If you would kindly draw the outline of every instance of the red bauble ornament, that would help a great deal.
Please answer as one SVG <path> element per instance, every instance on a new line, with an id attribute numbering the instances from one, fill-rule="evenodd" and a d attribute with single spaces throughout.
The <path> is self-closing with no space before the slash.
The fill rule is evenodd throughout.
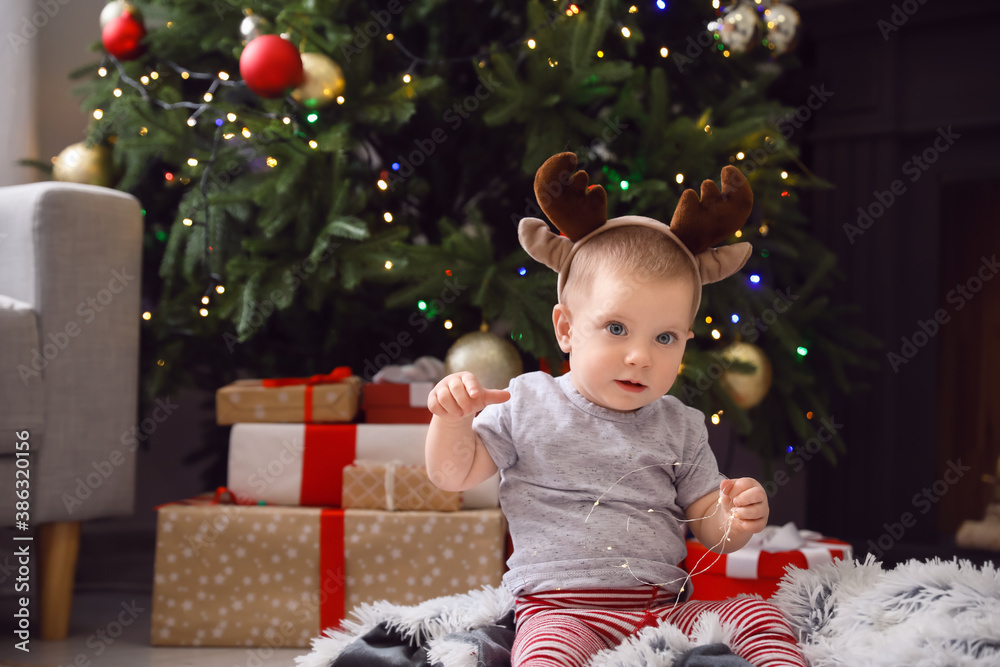
<path id="1" fill-rule="evenodd" d="M 112 55 L 121 60 L 132 60 L 139 56 L 144 50 L 141 41 L 146 34 L 143 24 L 130 13 L 126 13 L 109 21 L 102 30 L 102 42 L 105 49 Z"/>
<path id="2" fill-rule="evenodd" d="M 240 73 L 248 87 L 259 96 L 267 98 L 279 98 L 290 89 L 298 86 L 303 81 L 303 65 L 298 49 L 290 42 L 277 35 L 268 34 L 257 37 L 250 41 L 244 49 L 239 61 Z"/>

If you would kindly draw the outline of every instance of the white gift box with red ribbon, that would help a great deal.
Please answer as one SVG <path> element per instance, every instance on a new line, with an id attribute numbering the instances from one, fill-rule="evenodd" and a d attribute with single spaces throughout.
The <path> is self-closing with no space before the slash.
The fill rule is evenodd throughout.
<path id="1" fill-rule="evenodd" d="M 296 424 L 238 423 L 231 428 L 228 464 L 228 489 L 242 501 L 264 501 L 268 504 L 295 506 L 340 507 L 342 498 L 344 467 L 360 459 L 388 462 L 396 461 L 406 465 L 425 465 L 425 438 L 429 427 L 424 424 Z M 499 474 L 494 476 L 462 494 L 462 508 L 467 509 L 498 508 Z"/>

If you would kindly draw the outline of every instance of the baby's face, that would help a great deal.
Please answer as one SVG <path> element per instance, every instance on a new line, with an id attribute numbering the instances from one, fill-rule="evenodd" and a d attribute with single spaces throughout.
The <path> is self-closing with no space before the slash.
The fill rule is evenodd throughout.
<path id="1" fill-rule="evenodd" d="M 665 395 L 676 379 L 687 341 L 694 335 L 689 329 L 693 295 L 690 281 L 683 278 L 642 280 L 599 272 L 587 294 L 570 294 L 566 304 L 557 305 L 554 312 L 554 322 L 560 347 L 570 354 L 573 384 L 582 395 L 595 404 L 617 411 L 632 411 L 650 403 Z"/>

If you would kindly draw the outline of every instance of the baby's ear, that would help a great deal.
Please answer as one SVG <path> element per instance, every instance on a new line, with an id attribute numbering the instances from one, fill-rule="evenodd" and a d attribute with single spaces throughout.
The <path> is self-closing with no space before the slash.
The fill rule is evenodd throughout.
<path id="1" fill-rule="evenodd" d="M 568 354 L 571 350 L 571 322 L 569 310 L 565 305 L 560 303 L 555 305 L 552 312 L 554 330 L 558 345 L 563 352 Z"/>

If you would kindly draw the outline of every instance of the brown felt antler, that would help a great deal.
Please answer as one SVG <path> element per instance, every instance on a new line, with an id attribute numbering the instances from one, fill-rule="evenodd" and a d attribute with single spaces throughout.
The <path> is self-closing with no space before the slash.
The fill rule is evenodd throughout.
<path id="1" fill-rule="evenodd" d="M 722 169 L 722 192 L 712 180 L 704 180 L 701 187 L 701 199 L 693 189 L 686 189 L 681 196 L 670 223 L 670 228 L 695 256 L 726 239 L 742 227 L 751 212 L 753 201 L 752 191 L 744 175 L 735 167 L 728 165 Z"/>
<path id="2" fill-rule="evenodd" d="M 534 190 L 541 209 L 560 232 L 574 243 L 607 222 L 607 202 L 606 191 L 600 185 L 588 186 L 589 180 L 588 174 L 582 170 L 576 171 L 577 157 L 573 152 L 564 152 L 549 158 L 537 171 L 534 182 Z"/>
<path id="3" fill-rule="evenodd" d="M 691 188 L 682 193 L 669 226 L 655 219 L 632 215 L 607 220 L 607 193 L 599 185 L 590 186 L 586 172 L 576 170 L 577 159 L 574 153 L 560 153 L 548 159 L 536 173 L 534 188 L 540 207 L 563 235 L 553 234 L 543 220 L 527 216 L 519 222 L 518 239 L 530 256 L 559 273 L 557 287 L 560 298 L 575 253 L 593 237 L 612 229 L 633 226 L 649 227 L 668 236 L 685 251 L 703 285 L 713 283 L 732 275 L 740 269 L 751 255 L 751 245 L 745 242 L 713 247 L 741 228 L 751 212 L 753 197 L 749 183 L 739 170 L 731 166 L 723 167 L 721 192 L 712 180 L 702 182 L 701 197 Z"/>

